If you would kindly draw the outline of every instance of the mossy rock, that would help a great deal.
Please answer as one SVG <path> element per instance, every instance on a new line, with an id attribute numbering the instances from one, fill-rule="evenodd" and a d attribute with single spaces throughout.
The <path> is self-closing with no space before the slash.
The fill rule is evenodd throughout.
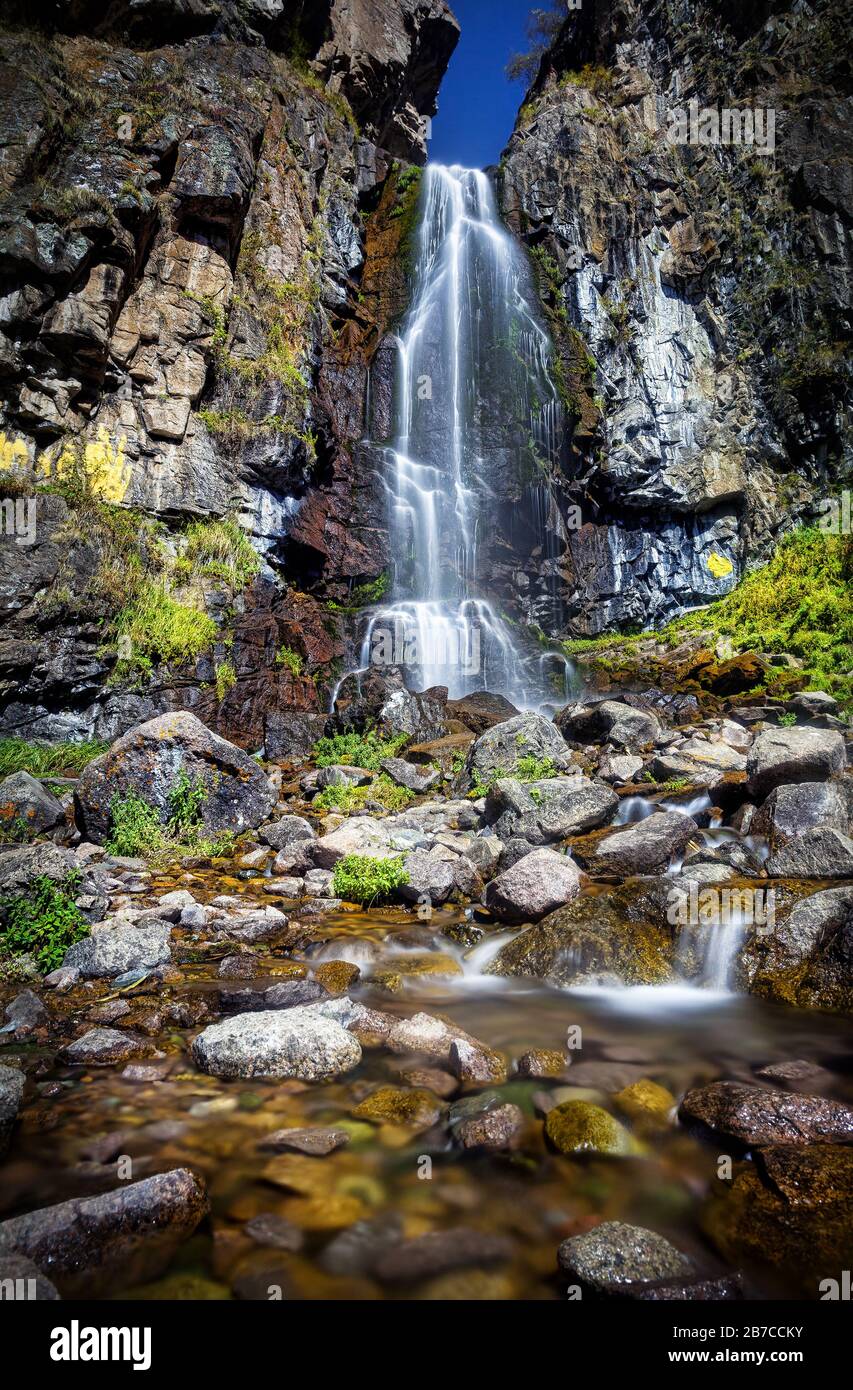
<path id="1" fill-rule="evenodd" d="M 653 1120 L 663 1123 L 667 1123 L 670 1112 L 676 1103 L 675 1097 L 664 1087 L 649 1079 L 642 1079 L 625 1087 L 613 1097 L 614 1104 L 622 1113 L 633 1119 L 646 1121 Z"/>
<path id="2" fill-rule="evenodd" d="M 314 978 L 332 994 L 343 994 L 357 981 L 360 975 L 360 968 L 356 965 L 346 961 L 328 961 L 316 966 L 313 971 Z"/>
<path id="3" fill-rule="evenodd" d="M 200 1274 L 188 1272 L 174 1272 L 159 1280 L 116 1295 L 121 1300 L 150 1301 L 229 1301 L 232 1296 L 229 1288 Z"/>
<path id="4" fill-rule="evenodd" d="M 549 1141 L 558 1152 L 565 1154 L 589 1152 L 623 1156 L 638 1152 L 635 1143 L 630 1135 L 619 1122 L 605 1110 L 587 1101 L 574 1100 L 561 1103 L 549 1112 L 545 1121 L 545 1132 Z"/>
<path id="5" fill-rule="evenodd" d="M 564 988 L 605 975 L 631 985 L 663 983 L 671 977 L 672 940 L 664 930 L 647 922 L 629 919 L 630 904 L 615 892 L 606 896 L 582 896 L 521 933 L 500 950 L 487 969 L 487 973 L 502 976 L 531 976 L 549 981 Z M 593 832 L 598 837 L 611 832 Z"/>
<path id="6" fill-rule="evenodd" d="M 428 1128 L 439 1119 L 445 1108 L 432 1092 L 422 1089 L 384 1087 L 374 1092 L 353 1109 L 352 1113 L 355 1118 L 381 1124 L 388 1124 L 421 1130 Z"/>

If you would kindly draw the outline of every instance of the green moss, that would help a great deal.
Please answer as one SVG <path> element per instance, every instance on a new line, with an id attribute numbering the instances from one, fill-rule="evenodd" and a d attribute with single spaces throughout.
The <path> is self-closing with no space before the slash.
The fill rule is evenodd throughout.
<path id="1" fill-rule="evenodd" d="M 397 888 L 408 882 L 408 875 L 403 867 L 402 857 L 383 859 L 354 855 L 348 855 L 339 859 L 333 870 L 333 892 L 336 897 L 367 906 L 376 904 L 389 898 Z"/>
<path id="2" fill-rule="evenodd" d="M 635 1146 L 629 1134 L 619 1122 L 605 1110 L 587 1101 L 570 1101 L 558 1105 L 548 1112 L 545 1124 L 545 1132 L 552 1145 L 562 1154 L 571 1154 L 588 1151 L 623 1156 L 635 1151 Z"/>
<path id="3" fill-rule="evenodd" d="M 351 733 L 320 738 L 313 747 L 313 757 L 318 768 L 335 764 L 349 764 L 375 772 L 384 758 L 395 756 L 409 743 L 408 735 L 402 734 L 383 739 L 374 730 L 363 734 Z"/>
<path id="4" fill-rule="evenodd" d="M 346 784 L 334 785 L 324 788 L 313 801 L 311 808 L 321 810 L 336 810 L 348 814 L 363 809 L 368 801 L 379 802 L 388 812 L 405 809 L 416 798 L 410 790 L 395 783 L 386 774 L 380 773 L 369 785 L 357 786 Z"/>

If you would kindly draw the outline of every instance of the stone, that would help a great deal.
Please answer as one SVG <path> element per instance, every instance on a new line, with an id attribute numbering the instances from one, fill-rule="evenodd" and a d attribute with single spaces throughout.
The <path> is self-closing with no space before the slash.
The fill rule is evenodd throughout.
<path id="1" fill-rule="evenodd" d="M 63 968 L 76 968 L 84 978 L 112 977 L 130 970 L 150 970 L 170 963 L 171 957 L 170 943 L 173 926 L 171 922 L 157 919 L 144 926 L 118 921 L 95 924 L 90 934 L 69 948 L 63 960 Z"/>
<path id="2" fill-rule="evenodd" d="M 368 816 L 349 818 L 335 830 L 313 841 L 309 847 L 312 861 L 317 867 L 328 870 L 333 869 L 338 860 L 350 854 L 380 859 L 394 857 L 396 852 L 391 848 L 389 834 L 384 824 Z"/>
<path id="3" fill-rule="evenodd" d="M 616 1286 L 665 1280 L 685 1280 L 694 1274 L 694 1262 L 662 1236 L 648 1229 L 616 1221 L 601 1223 L 590 1231 L 563 1241 L 558 1250 L 558 1261 L 561 1271 L 572 1281 L 577 1281 L 583 1288 L 600 1293 L 609 1292 Z"/>
<path id="4" fill-rule="evenodd" d="M 248 1221 L 244 1228 L 246 1234 L 257 1244 L 295 1253 L 301 1250 L 304 1244 L 304 1234 L 294 1223 L 275 1213 L 261 1213 Z"/>
<path id="5" fill-rule="evenodd" d="M 302 1129 L 295 1128 L 277 1130 L 258 1142 L 259 1149 L 281 1152 L 290 1150 L 312 1156 L 323 1157 L 348 1144 L 351 1138 L 347 1131 L 339 1129 L 315 1127 Z"/>
<path id="6" fill-rule="evenodd" d="M 751 796 L 766 796 L 776 787 L 786 784 L 824 781 L 843 770 L 846 764 L 844 740 L 838 731 L 796 727 L 788 728 L 765 729 L 758 734 L 749 755 L 747 765 L 748 789 Z"/>
<path id="7" fill-rule="evenodd" d="M 680 1105 L 679 1116 L 685 1123 L 697 1126 L 749 1148 L 767 1144 L 797 1144 L 853 1139 L 853 1109 L 838 1101 L 775 1089 L 769 1089 L 732 1082 L 716 1082 L 687 1092 Z"/>
<path id="8" fill-rule="evenodd" d="M 788 878 L 853 878 L 853 838 L 837 829 L 829 828 L 815 828 L 805 831 L 775 851 L 765 865 L 769 877 Z"/>
<path id="9" fill-rule="evenodd" d="M 485 819 L 496 836 L 505 841 L 517 836 L 534 845 L 551 843 L 602 826 L 610 820 L 618 805 L 618 797 L 608 786 L 580 775 L 564 777 L 555 777 L 524 784 L 514 779 L 501 779 L 491 788 L 486 801 Z"/>
<path id="10" fill-rule="evenodd" d="M 16 897 L 23 893 L 36 878 L 43 876 L 60 883 L 79 867 L 74 852 L 49 843 L 38 843 L 20 848 L 4 849 L 0 855 L 0 913 L 2 913 L 2 899 Z"/>
<path id="11" fill-rule="evenodd" d="M 314 745 L 325 734 L 328 721 L 328 715 L 308 712 L 273 709 L 266 711 L 264 725 L 264 741 L 266 757 L 271 760 L 288 760 L 297 764 L 306 762 L 310 759 Z"/>
<path id="12" fill-rule="evenodd" d="M 523 758 L 550 759 L 558 769 L 570 766 L 571 757 L 564 739 L 559 731 L 551 721 L 539 714 L 522 714 L 490 728 L 473 742 L 469 750 L 464 768 L 457 781 L 460 790 L 468 791 L 476 781 L 482 783 L 492 779 L 495 772 L 509 777 L 517 772 L 519 760 Z"/>
<path id="13" fill-rule="evenodd" d="M 38 996 L 31 989 L 26 989 L 17 995 L 6 1007 L 4 1013 L 9 1028 L 17 1035 L 24 1035 L 49 1022 L 50 1015 Z M 5 1032 L 6 1028 L 0 1029 L 0 1033 Z"/>
<path id="14" fill-rule="evenodd" d="M 383 1284 L 414 1283 L 448 1271 L 471 1266 L 481 1266 L 508 1261 L 512 1257 L 513 1249 L 511 1242 L 505 1237 L 457 1227 L 446 1230 L 432 1232 L 406 1240 L 383 1252 L 375 1264 L 375 1274 Z"/>
<path id="15" fill-rule="evenodd" d="M 400 897 L 407 901 L 416 902 L 426 895 L 434 906 L 444 902 L 454 890 L 456 882 L 456 864 L 453 858 L 445 860 L 422 851 L 416 851 L 405 856 L 403 863 L 409 880 L 397 889 Z"/>
<path id="16" fill-rule="evenodd" d="M 358 965 L 344 960 L 323 961 L 313 967 L 313 975 L 316 981 L 322 985 L 325 990 L 332 994 L 344 994 L 357 982 L 361 974 L 361 970 Z"/>
<path id="17" fill-rule="evenodd" d="M 383 1087 L 364 1098 L 352 1111 L 354 1118 L 380 1124 L 395 1125 L 419 1131 L 431 1128 L 443 1114 L 444 1106 L 429 1090 Z"/>
<path id="18" fill-rule="evenodd" d="M 633 782 L 644 766 L 644 759 L 640 756 L 632 754 L 614 754 L 602 759 L 598 769 L 598 776 L 604 782 L 616 784 L 624 784 Z"/>
<path id="19" fill-rule="evenodd" d="M 424 794 L 439 784 L 441 780 L 441 772 L 433 771 L 424 774 L 413 764 L 403 759 L 394 757 L 389 757 L 382 760 L 379 768 L 388 775 L 396 784 L 406 788 L 416 794 Z"/>
<path id="20" fill-rule="evenodd" d="M 616 1119 L 600 1107 L 584 1100 L 569 1100 L 558 1104 L 548 1112 L 545 1122 L 545 1132 L 549 1141 L 559 1153 L 568 1154 L 591 1152 L 622 1156 L 635 1152 L 635 1146 L 629 1134 Z"/>
<path id="21" fill-rule="evenodd" d="M 507 1068 L 504 1058 L 498 1053 L 482 1044 L 464 1037 L 455 1037 L 451 1043 L 447 1060 L 453 1074 L 461 1081 L 479 1084 L 495 1083 L 499 1084 L 506 1080 Z"/>
<path id="22" fill-rule="evenodd" d="M 605 837 L 597 844 L 595 852 L 596 867 L 603 871 L 628 876 L 650 874 L 664 871 L 684 851 L 691 838 L 696 834 L 698 827 L 691 817 L 673 811 L 669 812 L 655 812 L 643 820 Z"/>
<path id="23" fill-rule="evenodd" d="M 0 827 L 5 826 L 13 833 L 17 833 L 20 826 L 30 835 L 41 834 L 59 824 L 64 818 L 63 803 L 25 770 L 0 779 Z"/>
<path id="24" fill-rule="evenodd" d="M 662 731 L 658 719 L 651 711 L 639 709 L 619 701 L 606 700 L 595 704 L 567 706 L 554 719 L 564 738 L 577 743 L 609 742 L 624 750 L 634 750 L 656 742 Z"/>
<path id="25" fill-rule="evenodd" d="M 484 1150 L 498 1152 L 516 1148 L 520 1143 L 525 1121 L 523 1112 L 516 1104 L 504 1103 L 463 1120 L 454 1128 L 454 1141 L 462 1148 L 468 1150 Z"/>
<path id="26" fill-rule="evenodd" d="M 270 846 L 278 852 L 293 844 L 315 839 L 316 835 L 309 822 L 300 816 L 287 814 L 275 821 L 261 827 L 257 837 L 265 844 Z"/>
<path id="27" fill-rule="evenodd" d="M 141 724 L 117 740 L 106 754 L 87 765 L 75 788 L 76 820 L 87 839 L 102 844 L 110 828 L 110 805 L 112 798 L 134 792 L 154 807 L 165 825 L 171 814 L 169 795 L 180 773 L 202 782 L 207 792 L 199 807 L 200 822 L 210 834 L 226 831 L 237 833 L 257 827 L 268 819 L 278 797 L 268 777 L 251 756 L 206 728 L 194 715 L 184 712 L 158 716 Z"/>
<path id="28" fill-rule="evenodd" d="M 520 1056 L 517 1060 L 515 1069 L 518 1076 L 527 1078 L 542 1077 L 558 1077 L 564 1073 L 569 1064 L 569 1060 L 566 1054 L 560 1051 L 544 1049 L 531 1049 Z"/>
<path id="29" fill-rule="evenodd" d="M 613 1096 L 613 1105 L 630 1119 L 642 1121 L 649 1118 L 667 1121 L 676 1104 L 675 1098 L 666 1088 L 647 1078 L 643 1078 L 626 1086 Z"/>
<path id="30" fill-rule="evenodd" d="M 510 868 L 500 874 L 487 885 L 484 897 L 486 907 L 499 920 L 509 922 L 536 921 L 577 896 L 580 890 L 580 870 L 568 856 L 544 848 L 535 850 L 521 858 Z"/>
<path id="31" fill-rule="evenodd" d="M 741 952 L 741 966 L 751 991 L 764 997 L 804 1007 L 846 1012 L 853 1010 L 853 980 L 850 963 L 853 958 L 853 889 L 852 885 L 822 891 L 796 901 L 787 913 L 780 913 L 773 934 L 759 936 L 756 932 L 747 940 Z"/>
<path id="32" fill-rule="evenodd" d="M 621 898 L 603 895 L 591 897 L 585 895 L 550 914 L 539 923 L 520 933 L 502 947 L 485 968 L 485 973 L 502 976 L 533 977 L 563 989 L 607 977 L 631 985 L 662 983 L 672 976 L 672 944 L 669 932 L 654 925 L 631 919 Z"/>
<path id="33" fill-rule="evenodd" d="M 828 828 L 846 832 L 849 826 L 847 803 L 839 785 L 834 782 L 805 782 L 797 784 L 776 787 L 756 811 L 750 826 L 750 833 L 764 837 L 769 841 L 771 850 L 778 848 L 807 831 Z"/>
<path id="34" fill-rule="evenodd" d="M 179 1246 L 191 1235 L 209 1209 L 203 1182 L 190 1170 L 179 1168 L 128 1184 L 104 1195 L 67 1201 L 0 1222 L 0 1258 L 13 1253 L 27 1257 L 41 1269 L 49 1270 L 51 1279 L 64 1298 L 98 1298 L 156 1277 L 166 1269 Z"/>
<path id="35" fill-rule="evenodd" d="M 321 1080 L 350 1071 L 361 1060 L 361 1047 L 354 1037 L 332 1018 L 326 1017 L 311 1005 L 281 1011 L 243 1013 L 211 1025 L 196 1037 L 192 1045 L 193 1058 L 200 1069 L 213 1075 L 232 1077 L 266 1076 L 307 1080 Z"/>
<path id="36" fill-rule="evenodd" d="M 112 1028 L 94 1028 L 61 1050 L 66 1061 L 77 1065 L 92 1066 L 108 1066 L 149 1055 L 154 1049 L 152 1043 Z"/>
<path id="37" fill-rule="evenodd" d="M 0 1157 L 6 1152 L 24 1093 L 25 1079 L 23 1072 L 16 1068 L 0 1065 Z"/>

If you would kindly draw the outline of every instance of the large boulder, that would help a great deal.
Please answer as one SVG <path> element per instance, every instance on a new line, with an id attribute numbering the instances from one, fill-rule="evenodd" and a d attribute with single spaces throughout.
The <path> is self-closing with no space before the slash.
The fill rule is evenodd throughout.
<path id="1" fill-rule="evenodd" d="M 254 758 L 208 729 L 195 716 L 185 711 L 156 717 L 131 730 L 112 745 L 108 752 L 88 765 L 77 784 L 75 798 L 77 823 L 87 838 L 100 844 L 109 833 L 111 799 L 133 792 L 154 807 L 165 825 L 171 814 L 169 796 L 181 773 L 204 784 L 206 795 L 199 808 L 201 824 L 211 833 L 252 829 L 267 820 L 276 803 L 278 794 Z"/>
<path id="2" fill-rule="evenodd" d="M 853 1109 L 843 1103 L 818 1096 L 812 1096 L 732 1082 L 721 1081 L 686 1092 L 678 1112 L 682 1121 L 748 1148 L 768 1144 L 804 1144 L 813 1142 L 840 1141 L 849 1142 L 853 1137 Z"/>
<path id="3" fill-rule="evenodd" d="M 36 878 L 45 877 L 57 882 L 63 881 L 71 873 L 79 867 L 77 859 L 72 851 L 49 843 L 39 843 L 34 845 L 0 850 L 0 899 L 13 898 L 23 893 Z"/>
<path id="4" fill-rule="evenodd" d="M 406 671 L 401 667 L 389 666 L 385 667 L 371 666 L 365 671 L 354 672 L 344 678 L 337 691 L 334 707 L 334 722 L 339 729 L 362 731 L 371 727 L 385 737 L 404 734 L 416 743 L 438 739 L 447 733 L 447 687 L 434 687 L 419 693 L 409 690 L 405 683 Z"/>
<path id="5" fill-rule="evenodd" d="M 475 740 L 469 750 L 465 765 L 458 781 L 459 790 L 468 791 L 475 783 L 484 784 L 494 780 L 495 774 L 511 776 L 517 772 L 520 760 L 524 758 L 549 759 L 559 771 L 571 766 L 571 755 L 564 739 L 553 722 L 538 714 L 522 714 L 492 727 Z"/>
<path id="6" fill-rule="evenodd" d="M 385 858 L 394 857 L 396 852 L 391 846 L 389 833 L 384 823 L 367 816 L 349 818 L 334 831 L 307 844 L 306 851 L 316 867 L 332 870 L 339 859 L 351 854 L 373 858 Z"/>
<path id="7" fill-rule="evenodd" d="M 0 1156 L 7 1150 L 23 1094 L 25 1081 L 23 1072 L 15 1068 L 0 1065 Z"/>
<path id="8" fill-rule="evenodd" d="M 804 878 L 853 878 L 853 839 L 839 830 L 831 828 L 812 828 L 785 844 L 773 853 L 767 862 L 767 872 L 771 877 Z"/>
<path id="9" fill-rule="evenodd" d="M 95 924 L 89 936 L 71 946 L 65 955 L 63 966 L 76 968 L 86 978 L 111 977 L 133 970 L 151 970 L 171 962 L 170 942 L 173 925 L 170 921 L 156 920 L 141 924 L 117 921 Z"/>
<path id="10" fill-rule="evenodd" d="M 765 729 L 756 738 L 747 760 L 748 789 L 751 796 L 765 796 L 776 787 L 785 784 L 824 781 L 845 768 L 846 760 L 844 740 L 839 731 L 802 727 Z"/>
<path id="11" fill-rule="evenodd" d="M 781 914 L 772 933 L 751 935 L 741 954 L 741 966 L 750 991 L 763 997 L 803 1007 L 853 1013 L 853 886 L 826 890 L 797 901 L 787 913 Z"/>
<path id="12" fill-rule="evenodd" d="M 329 715 L 316 713 L 275 709 L 266 712 L 264 724 L 264 749 L 267 759 L 287 761 L 298 764 L 310 761 L 314 744 L 325 735 Z"/>
<path id="13" fill-rule="evenodd" d="M 24 770 L 4 778 L 0 783 L 0 828 L 6 825 L 14 834 L 19 828 L 33 835 L 42 833 L 56 826 L 63 819 L 64 810 L 61 802 L 36 779 Z"/>
<path id="14" fill-rule="evenodd" d="M 38 1267 L 47 1271 L 62 1295 L 68 1298 L 96 1297 L 155 1279 L 167 1267 L 179 1246 L 191 1235 L 209 1209 L 203 1182 L 188 1169 L 174 1169 L 95 1197 L 75 1199 L 0 1222 L 0 1255 L 15 1253 L 30 1258 Z"/>
<path id="15" fill-rule="evenodd" d="M 485 904 L 491 913 L 500 920 L 508 922 L 536 921 L 576 897 L 580 890 L 580 869 L 569 857 L 548 849 L 537 849 L 520 859 L 510 868 L 493 879 L 487 886 L 484 897 Z"/>
<path id="16" fill-rule="evenodd" d="M 501 779 L 492 788 L 487 799 L 485 818 L 494 833 L 503 841 L 519 837 L 534 845 L 547 844 L 594 829 L 607 823 L 617 808 L 619 797 L 605 784 L 580 775 L 572 775 L 538 780 L 530 783 L 522 783 L 513 778 Z"/>
<path id="17" fill-rule="evenodd" d="M 604 837 L 596 846 L 596 867 L 606 872 L 613 872 L 624 876 L 650 874 L 663 871 L 682 853 L 698 828 L 692 818 L 679 812 L 654 812 L 642 821 Z"/>
<path id="18" fill-rule="evenodd" d="M 670 978 L 671 939 L 663 929 L 630 919 L 625 904 L 616 897 L 584 896 L 558 909 L 502 947 L 486 968 L 486 973 L 498 976 L 534 977 L 563 988 L 604 980 L 629 984 L 657 984 Z"/>
<path id="19" fill-rule="evenodd" d="M 460 721 L 477 736 L 493 726 L 518 716 L 520 712 L 505 697 L 482 690 L 470 693 L 461 699 L 448 701 L 447 712 L 449 718 Z"/>
<path id="20" fill-rule="evenodd" d="M 609 742 L 624 750 L 634 750 L 654 742 L 661 736 L 662 730 L 658 719 L 651 711 L 638 709 L 617 700 L 606 700 L 593 704 L 568 706 L 557 714 L 554 722 L 568 741 L 584 744 Z"/>
<path id="21" fill-rule="evenodd" d="M 195 1038 L 192 1047 L 193 1058 L 201 1070 L 216 1076 L 233 1077 L 265 1076 L 306 1080 L 320 1080 L 351 1071 L 361 1060 L 361 1045 L 335 1018 L 326 1016 L 322 1006 L 309 1005 L 280 1011 L 243 1013 L 214 1023 Z"/>
<path id="22" fill-rule="evenodd" d="M 805 832 L 817 828 L 832 828 L 846 832 L 849 824 L 847 800 L 839 783 L 820 781 L 777 786 L 769 795 L 757 811 L 750 825 L 750 834 L 765 837 L 773 850 Z"/>

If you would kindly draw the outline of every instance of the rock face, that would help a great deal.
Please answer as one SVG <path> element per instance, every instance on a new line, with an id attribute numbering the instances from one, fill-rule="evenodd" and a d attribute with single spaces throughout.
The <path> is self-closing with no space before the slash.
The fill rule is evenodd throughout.
<path id="1" fill-rule="evenodd" d="M 75 799 L 78 824 L 88 838 L 97 843 L 106 838 L 110 825 L 110 806 L 112 799 L 134 792 L 156 808 L 165 824 L 173 813 L 169 798 L 181 774 L 206 791 L 199 807 L 200 822 L 212 833 L 227 830 L 237 832 L 260 825 L 276 805 L 277 794 L 258 764 L 240 749 L 207 729 L 193 714 L 181 713 L 159 716 L 140 725 L 115 742 L 108 752 L 88 765 L 76 786 Z"/>
<path id="2" fill-rule="evenodd" d="M 846 317 L 852 253 L 843 231 L 852 216 L 846 156 L 847 88 L 836 50 L 846 30 L 842 4 L 822 5 L 819 22 L 827 44 L 816 42 L 816 12 L 792 5 L 725 5 L 715 16 L 716 42 L 680 8 L 617 0 L 571 9 L 539 69 L 501 162 L 500 200 L 509 224 L 535 248 L 542 298 L 562 361 L 574 451 L 548 525 L 561 552 L 560 589 L 572 633 L 592 636 L 613 625 L 645 627 L 729 591 L 747 563 L 765 557 L 777 529 L 816 515 L 819 501 L 838 492 L 839 422 L 848 390 L 831 325 Z M 680 121 L 694 101 L 700 111 L 733 104 L 775 112 L 774 147 L 681 139 Z M 785 268 L 786 293 L 764 253 L 771 237 Z M 791 93 L 794 76 L 805 80 L 801 96 Z"/>
<path id="3" fill-rule="evenodd" d="M 278 1012 L 246 1013 L 215 1023 L 201 1033 L 193 1043 L 193 1056 L 199 1068 L 213 1075 L 232 1077 L 266 1076 L 317 1080 L 345 1073 L 357 1065 L 361 1057 L 361 1047 L 354 1037 L 334 1020 L 308 1005 Z"/>
<path id="4" fill-rule="evenodd" d="M 202 1182 L 188 1169 L 177 1169 L 127 1185 L 114 1192 L 91 1198 L 73 1200 L 0 1222 L 0 1257 L 13 1253 L 30 1258 L 40 1269 L 46 1269 L 64 1298 L 87 1298 L 154 1279 L 165 1269 L 178 1246 L 191 1235 L 207 1211 L 207 1196 Z"/>

